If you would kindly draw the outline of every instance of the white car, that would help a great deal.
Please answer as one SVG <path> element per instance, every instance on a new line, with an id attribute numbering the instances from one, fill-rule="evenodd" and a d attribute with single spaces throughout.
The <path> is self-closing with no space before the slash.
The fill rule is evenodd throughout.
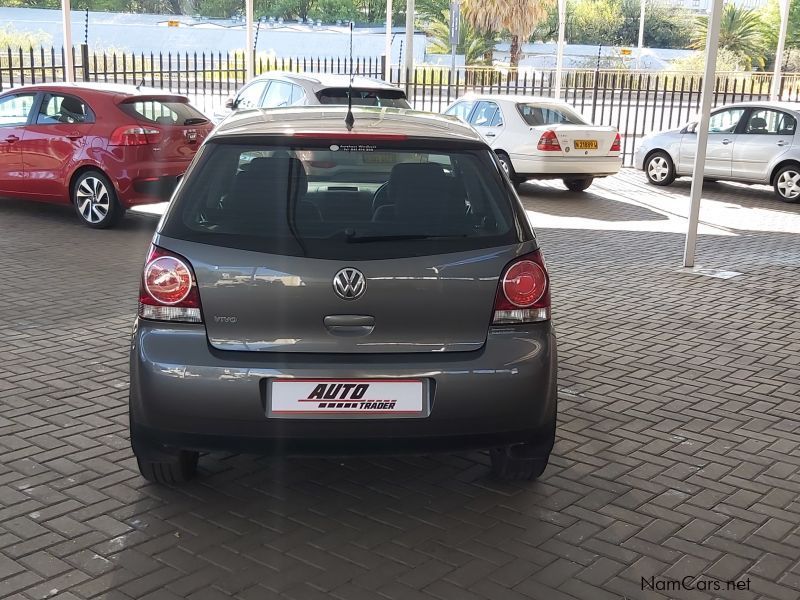
<path id="1" fill-rule="evenodd" d="M 800 138 L 797 134 L 797 124 L 800 114 L 796 104 L 769 102 L 749 102 L 729 105 L 715 109 L 711 114 L 704 177 L 714 180 L 725 180 L 772 185 L 778 198 L 786 202 L 800 202 Z M 654 134 L 644 138 L 635 153 L 635 167 L 644 171 L 650 183 L 661 186 L 670 185 L 676 177 L 692 175 L 696 150 L 696 123 L 692 122 L 682 128 Z"/>
<path id="2" fill-rule="evenodd" d="M 620 148 L 620 137 L 615 128 L 593 125 L 567 103 L 549 98 L 519 95 L 486 95 L 468 94 L 458 99 L 445 110 L 445 114 L 457 116 L 472 125 L 486 140 L 494 151 L 516 187 L 528 179 L 562 179 L 568 189 L 577 192 L 586 190 L 595 178 L 616 174 L 621 167 Z"/>

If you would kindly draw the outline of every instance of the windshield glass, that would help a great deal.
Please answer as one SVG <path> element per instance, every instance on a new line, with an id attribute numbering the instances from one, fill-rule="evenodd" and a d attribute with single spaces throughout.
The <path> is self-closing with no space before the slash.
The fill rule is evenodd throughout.
<path id="1" fill-rule="evenodd" d="M 355 88 L 353 91 L 353 100 L 352 104 L 355 106 L 369 106 L 403 108 L 410 108 L 405 95 L 401 90 L 383 89 L 363 89 Z M 321 104 L 334 104 L 338 105 L 347 104 L 348 100 L 347 96 L 348 88 L 327 88 L 317 92 L 317 96 Z"/>
<path id="2" fill-rule="evenodd" d="M 271 253 L 338 259 L 355 258 L 365 259 L 424 255 L 512 244 L 519 242 L 511 196 L 488 150 L 429 150 L 397 144 L 384 146 L 376 144 L 339 145 L 283 147 L 232 143 L 211 144 L 204 149 L 201 162 L 189 175 L 165 221 L 163 235 L 203 243 Z"/>
<path id="3" fill-rule="evenodd" d="M 590 123 L 574 110 L 568 106 L 531 103 L 518 103 L 517 108 L 520 114 L 529 126 L 552 125 L 566 124 L 583 125 Z"/>

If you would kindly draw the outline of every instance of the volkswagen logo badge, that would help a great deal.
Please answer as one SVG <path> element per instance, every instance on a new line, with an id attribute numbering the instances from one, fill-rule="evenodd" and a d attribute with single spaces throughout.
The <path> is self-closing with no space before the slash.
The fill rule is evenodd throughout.
<path id="1" fill-rule="evenodd" d="M 336 294 L 341 298 L 347 300 L 353 300 L 362 296 L 366 289 L 366 279 L 360 271 L 354 268 L 344 268 L 337 272 L 333 279 L 333 287 Z"/>

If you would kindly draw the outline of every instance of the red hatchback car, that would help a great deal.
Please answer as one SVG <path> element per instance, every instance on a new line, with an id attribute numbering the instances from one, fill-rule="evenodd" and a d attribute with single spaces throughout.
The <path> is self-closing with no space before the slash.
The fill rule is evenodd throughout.
<path id="1" fill-rule="evenodd" d="M 113 226 L 131 206 L 166 201 L 203 141 L 213 128 L 212 124 L 182 96 L 125 86 L 96 84 L 44 84 L 20 87 L 0 95 L 0 196 L 16 197 L 55 203 L 72 203 L 83 222 L 90 227 L 101 228 Z"/>

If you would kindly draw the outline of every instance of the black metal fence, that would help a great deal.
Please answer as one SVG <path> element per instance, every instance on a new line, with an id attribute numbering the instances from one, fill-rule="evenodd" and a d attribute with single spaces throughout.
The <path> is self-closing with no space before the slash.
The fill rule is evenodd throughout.
<path id="1" fill-rule="evenodd" d="M 561 98 L 570 103 L 594 123 L 616 127 L 623 136 L 623 152 L 626 164 L 631 164 L 638 139 L 651 132 L 683 125 L 699 108 L 702 79 L 698 74 L 675 72 L 644 72 L 597 70 L 565 70 L 562 75 Z M 352 60 L 341 58 L 278 57 L 257 54 L 254 64 L 256 74 L 275 70 L 310 73 L 350 73 L 385 78 L 405 89 L 411 103 L 419 110 L 441 112 L 451 102 L 465 93 L 496 94 L 519 94 L 555 97 L 556 77 L 554 70 L 520 70 L 480 67 L 460 67 L 453 75 L 447 67 L 421 66 L 410 71 L 394 66 L 387 70 L 380 57 L 360 57 Z M 75 81 L 140 84 L 187 95 L 199 109 L 209 114 L 246 81 L 244 53 L 93 53 L 83 45 L 72 49 Z M 64 80 L 64 51 L 53 48 L 22 49 L 0 51 L 0 91 L 23 84 Z M 716 76 L 713 106 L 732 102 L 770 99 L 771 73 L 721 73 Z M 800 103 L 800 74 L 783 74 L 780 86 L 780 99 Z"/>

